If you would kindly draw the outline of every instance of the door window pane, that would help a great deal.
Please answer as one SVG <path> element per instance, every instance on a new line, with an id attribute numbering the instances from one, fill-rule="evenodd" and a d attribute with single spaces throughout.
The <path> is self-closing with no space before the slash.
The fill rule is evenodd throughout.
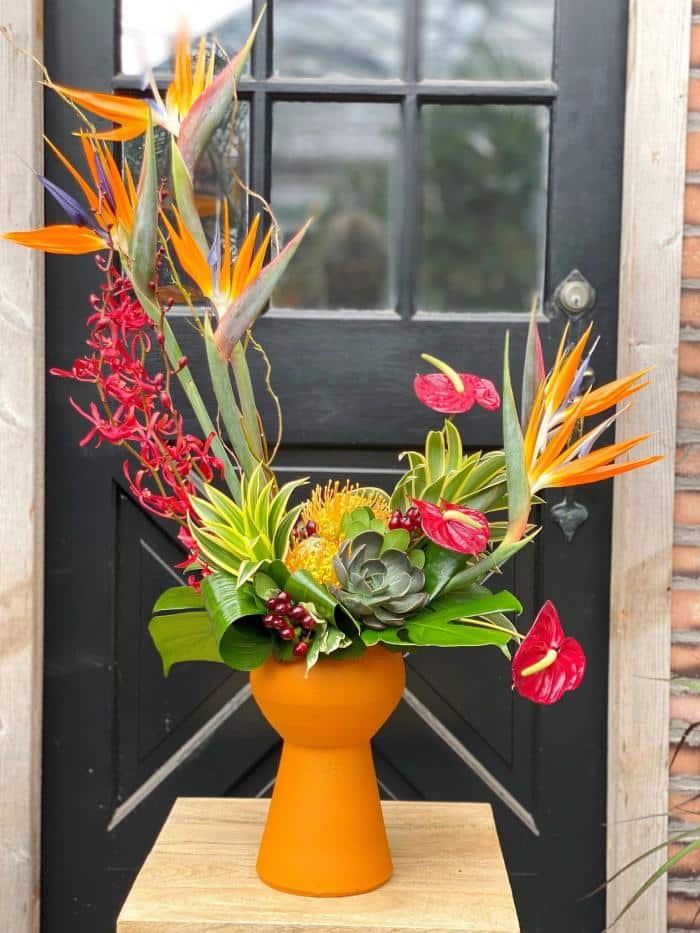
<path id="1" fill-rule="evenodd" d="M 400 73 L 403 0 L 333 0 L 274 0 L 274 69 L 276 74 L 306 77 L 328 77 L 332 76 L 377 79 L 398 77 Z"/>
<path id="2" fill-rule="evenodd" d="M 194 176 L 195 198 L 209 244 L 213 241 L 216 227 L 217 207 L 227 198 L 229 203 L 232 245 L 236 250 L 241 232 L 245 230 L 247 197 L 242 185 L 248 185 L 248 175 L 249 105 L 244 102 L 238 102 L 235 121 L 232 110 L 214 133 L 210 142 L 197 163 Z M 169 174 L 171 137 L 165 130 L 158 127 L 154 131 L 159 178 L 167 178 Z M 136 181 L 138 181 L 143 153 L 144 136 L 124 143 L 124 157 Z M 161 282 L 172 282 L 172 275 L 165 265 L 161 273 Z M 196 286 L 184 276 L 182 284 L 189 284 L 193 290 L 193 297 L 197 300 Z M 182 297 L 178 289 L 171 292 L 176 301 L 180 301 Z M 185 274 L 179 268 L 178 273 L 181 277 Z"/>
<path id="3" fill-rule="evenodd" d="M 448 106 L 432 105 L 424 107 L 421 114 L 423 143 L 422 208 L 418 307 L 427 310 L 528 310 L 533 292 L 542 288 L 545 250 L 548 114 L 546 107 L 490 105 L 478 106 Z"/>
<path id="4" fill-rule="evenodd" d="M 425 0 L 422 33 L 423 77 L 438 79 L 548 79 L 551 73 L 553 34 L 554 0 Z"/>
<path id="5" fill-rule="evenodd" d="M 272 204 L 286 241 L 311 214 L 316 218 L 273 299 L 275 306 L 322 309 L 370 309 L 394 307 L 394 243 L 397 227 L 400 140 L 399 135 L 400 108 L 392 104 L 351 103 L 276 103 L 273 112 L 272 169 Z"/>
<path id="6" fill-rule="evenodd" d="M 196 39 L 205 34 L 214 34 L 217 41 L 230 57 L 241 48 L 250 32 L 252 23 L 251 0 L 201 0 L 197 3 L 187 0 L 120 0 L 120 37 L 121 69 L 124 74 L 139 75 L 150 69 L 156 72 L 171 72 L 173 64 L 172 56 L 174 37 L 180 24 L 185 22 L 191 36 Z M 225 55 L 221 54 L 221 65 L 225 60 Z"/>

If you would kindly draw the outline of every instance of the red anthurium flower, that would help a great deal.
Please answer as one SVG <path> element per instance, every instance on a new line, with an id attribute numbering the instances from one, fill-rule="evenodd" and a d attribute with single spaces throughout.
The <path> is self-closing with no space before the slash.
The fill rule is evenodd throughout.
<path id="1" fill-rule="evenodd" d="M 413 499 L 414 504 L 419 510 L 422 529 L 428 538 L 443 548 L 465 554 L 477 555 L 485 551 L 489 538 L 489 524 L 482 512 L 442 501 L 441 506 L 421 500 Z"/>
<path id="2" fill-rule="evenodd" d="M 547 601 L 540 610 L 530 630 L 518 648 L 512 663 L 513 685 L 520 695 L 537 703 L 552 704 L 560 700 L 564 693 L 575 689 L 579 686 L 584 674 L 586 663 L 585 655 L 578 641 L 564 635 L 557 610 L 551 601 Z"/>
<path id="3" fill-rule="evenodd" d="M 427 354 L 422 354 L 422 358 L 441 371 L 431 374 L 417 374 L 414 380 L 414 390 L 419 400 L 428 407 L 443 414 L 456 414 L 466 412 L 476 403 L 490 412 L 496 410 L 500 404 L 500 397 L 494 385 L 490 380 L 469 373 L 458 373 L 447 364 Z"/>

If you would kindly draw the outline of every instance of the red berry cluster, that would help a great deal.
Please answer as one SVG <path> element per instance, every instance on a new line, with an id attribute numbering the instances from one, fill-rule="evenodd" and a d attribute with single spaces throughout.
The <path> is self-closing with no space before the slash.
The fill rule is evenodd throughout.
<path id="1" fill-rule="evenodd" d="M 403 529 L 407 530 L 410 534 L 421 530 L 420 512 L 418 508 L 414 506 L 408 509 L 405 513 L 398 509 L 393 512 L 389 520 L 388 524 L 389 530 Z"/>
<path id="2" fill-rule="evenodd" d="M 281 590 L 277 595 L 267 599 L 266 606 L 270 612 L 262 618 L 263 623 L 267 628 L 276 630 L 280 638 L 285 641 L 290 641 L 301 638 L 295 646 L 293 652 L 294 656 L 301 658 L 307 654 L 309 646 L 308 637 L 315 627 L 315 620 L 302 604 L 293 602 L 287 592 Z M 307 640 L 303 638 L 303 633 Z"/>
<path id="3" fill-rule="evenodd" d="M 295 540 L 303 540 L 317 534 L 317 527 L 316 522 L 312 521 L 304 523 L 300 516 L 294 527 L 293 534 Z"/>

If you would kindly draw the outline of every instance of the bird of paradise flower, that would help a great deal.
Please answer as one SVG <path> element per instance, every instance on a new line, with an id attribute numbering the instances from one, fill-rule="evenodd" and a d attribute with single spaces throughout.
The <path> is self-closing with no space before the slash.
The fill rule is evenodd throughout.
<path id="1" fill-rule="evenodd" d="M 241 50 L 215 76 L 216 46 L 207 54 L 206 37 L 201 37 L 196 55 L 192 57 L 190 40 L 187 30 L 183 25 L 177 33 L 175 51 L 174 76 L 163 98 L 152 75 L 146 78 L 153 96 L 150 100 L 118 94 L 108 94 L 74 88 L 58 84 L 50 84 L 56 91 L 75 105 L 115 124 L 115 128 L 93 133 L 96 138 L 112 141 L 128 141 L 146 132 L 150 120 L 168 132 L 176 140 L 186 166 L 191 173 L 213 129 L 220 124 L 235 94 L 235 85 L 242 72 L 251 50 L 259 24 L 264 13 L 263 9 Z"/>
<path id="2" fill-rule="evenodd" d="M 546 488 L 565 487 L 595 483 L 662 460 L 661 454 L 620 462 L 616 459 L 637 446 L 652 435 L 645 434 L 595 449 L 594 445 L 629 405 L 628 399 L 650 383 L 643 378 L 650 370 L 642 370 L 592 389 L 584 389 L 585 378 L 597 341 L 588 348 L 592 326 L 571 346 L 567 346 L 568 328 L 564 330 L 552 369 L 545 375 L 540 341 L 533 309 L 526 355 L 522 419 L 518 418 L 511 385 L 506 341 L 503 402 L 503 429 L 508 481 L 509 527 L 504 543 L 507 547 L 520 540 L 525 532 L 533 497 Z M 603 413 L 611 408 L 617 409 L 584 434 L 582 429 L 585 419 Z"/>
<path id="3" fill-rule="evenodd" d="M 65 212 L 71 223 L 48 225 L 32 230 L 10 232 L 2 234 L 3 238 L 27 247 L 50 253 L 76 255 L 99 251 L 107 248 L 125 252 L 134 223 L 137 194 L 132 175 L 127 164 L 122 176 L 111 152 L 105 143 L 82 134 L 80 138 L 89 179 L 87 181 L 53 143 L 47 140 L 48 145 L 79 186 L 87 203 L 87 209 L 74 197 L 58 185 L 42 175 L 38 176 L 43 186 Z"/>

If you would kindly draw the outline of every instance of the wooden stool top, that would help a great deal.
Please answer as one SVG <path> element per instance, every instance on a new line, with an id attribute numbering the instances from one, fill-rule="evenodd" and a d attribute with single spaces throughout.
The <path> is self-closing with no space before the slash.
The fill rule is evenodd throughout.
<path id="1" fill-rule="evenodd" d="M 518 933 L 519 927 L 490 805 L 477 803 L 390 802 L 382 804 L 396 871 L 391 881 L 380 889 L 358 896 L 338 898 L 309 898 L 285 894 L 265 886 L 255 874 L 255 860 L 269 801 L 258 799 L 178 798 L 120 913 L 117 933 L 289 933 L 293 931 L 382 933 Z"/>

